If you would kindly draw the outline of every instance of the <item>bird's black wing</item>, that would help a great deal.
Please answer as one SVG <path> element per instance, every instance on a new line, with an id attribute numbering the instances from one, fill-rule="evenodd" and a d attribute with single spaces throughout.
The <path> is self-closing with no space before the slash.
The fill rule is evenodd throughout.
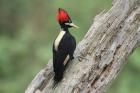
<path id="1" fill-rule="evenodd" d="M 70 57 L 70 61 L 71 60 L 74 58 L 73 55 L 74 52 L 76 47 L 76 42 L 74 37 L 72 36 L 68 38 L 70 39 L 67 41 L 70 41 L 66 43 L 68 43 L 67 47 L 67 51 Z"/>
<path id="2" fill-rule="evenodd" d="M 71 36 L 68 37 L 67 35 L 66 38 L 65 36 L 63 40 L 62 38 L 62 40 L 57 51 L 55 49 L 53 45 L 53 61 L 54 63 L 53 64 L 57 66 L 61 66 L 59 65 L 64 63 L 64 61 L 69 54 L 70 59 L 69 57 L 69 60 L 72 60 L 73 58 L 73 54 L 76 47 L 76 43 L 75 39 Z"/>
<path id="3" fill-rule="evenodd" d="M 54 79 L 55 81 L 59 82 L 63 77 L 63 73 L 68 62 L 69 61 L 72 59 L 73 59 L 73 55 L 76 45 L 75 39 L 71 36 L 69 36 L 65 35 L 61 41 L 57 51 L 54 49 L 54 45 L 53 48 L 53 65 L 55 74 Z M 64 62 L 64 61 L 69 54 L 70 57 L 66 63 L 65 65 Z"/>

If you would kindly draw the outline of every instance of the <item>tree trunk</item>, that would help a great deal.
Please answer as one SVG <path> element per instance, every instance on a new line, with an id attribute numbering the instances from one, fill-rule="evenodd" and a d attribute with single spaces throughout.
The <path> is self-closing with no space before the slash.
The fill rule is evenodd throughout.
<path id="1" fill-rule="evenodd" d="M 74 56 L 75 57 L 74 59 L 68 67 L 66 71 L 63 79 L 54 90 L 52 87 L 54 74 L 52 64 L 52 60 L 49 61 L 46 67 L 39 72 L 31 83 L 28 87 L 25 93 L 104 93 L 114 80 L 117 76 L 121 69 L 124 65 L 125 64 L 128 57 L 138 45 L 140 42 L 140 0 L 114 0 L 113 5 L 109 11 L 105 13 L 103 12 L 96 16 L 93 23 L 91 27 L 83 39 L 77 46 Z"/>

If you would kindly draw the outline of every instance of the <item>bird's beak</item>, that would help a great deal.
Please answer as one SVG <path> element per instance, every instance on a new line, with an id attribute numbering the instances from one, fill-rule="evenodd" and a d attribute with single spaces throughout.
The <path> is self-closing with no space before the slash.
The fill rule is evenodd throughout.
<path id="1" fill-rule="evenodd" d="M 68 25 L 72 27 L 79 28 L 78 26 L 73 23 L 66 23 L 64 24 Z"/>

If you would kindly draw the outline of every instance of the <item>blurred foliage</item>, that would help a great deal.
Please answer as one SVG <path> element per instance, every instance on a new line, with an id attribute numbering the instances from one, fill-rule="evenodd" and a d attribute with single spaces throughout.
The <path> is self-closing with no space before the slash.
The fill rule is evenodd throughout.
<path id="1" fill-rule="evenodd" d="M 22 0 L 0 0 L 0 93 L 24 93 L 24 92 L 28 85 L 39 70 L 43 68 L 47 63 L 50 58 L 52 58 L 52 45 L 53 41 L 59 32 L 59 26 L 56 20 L 56 14 L 59 7 L 66 9 L 69 13 L 72 18 L 73 22 L 77 24 L 81 29 L 71 29 L 71 33 L 76 37 L 78 43 L 82 38 L 89 28 L 93 21 L 93 17 L 105 9 L 110 9 L 112 0 L 87 0 L 79 2 L 79 0 Z M 139 93 L 140 85 L 140 79 L 139 81 L 140 76 L 139 71 L 140 73 L 140 63 L 139 59 L 140 55 L 140 48 L 138 48 L 128 60 L 129 64 L 125 68 L 120 74 L 117 80 L 113 84 L 108 93 Z"/>

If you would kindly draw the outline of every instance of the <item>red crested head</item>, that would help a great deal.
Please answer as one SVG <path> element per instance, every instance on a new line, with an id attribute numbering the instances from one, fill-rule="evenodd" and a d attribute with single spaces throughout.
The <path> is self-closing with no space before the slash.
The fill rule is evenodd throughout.
<path id="1" fill-rule="evenodd" d="M 60 23 L 64 23 L 72 21 L 71 20 L 67 12 L 63 9 L 59 8 L 57 16 L 57 21 Z"/>

